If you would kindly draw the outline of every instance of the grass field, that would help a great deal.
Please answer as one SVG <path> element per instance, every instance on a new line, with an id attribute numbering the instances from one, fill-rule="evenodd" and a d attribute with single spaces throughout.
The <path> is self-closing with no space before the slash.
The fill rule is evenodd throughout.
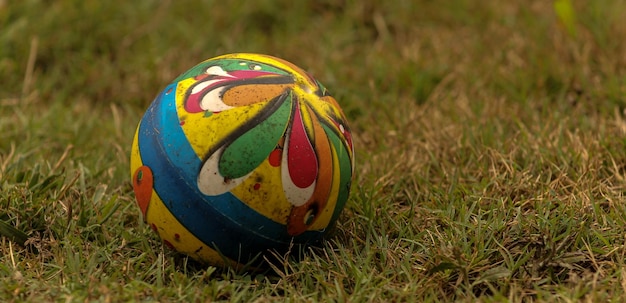
<path id="1" fill-rule="evenodd" d="M 626 0 L 525 1 L 376 1 L 372 0 L 312 1 L 4 1 L 0 1 L 0 235 L 0 302 L 30 302 L 213 301 L 256 302 L 288 301 L 387 302 L 459 301 L 464 302 L 601 302 L 626 300 L 626 23 Z M 130 144 L 139 119 L 156 94 L 176 76 L 206 58 L 230 52 L 260 52 L 284 58 L 308 70 L 328 88 L 342 106 L 351 123 L 356 149 L 357 165 L 351 195 L 338 226 L 338 234 L 321 248 L 312 249 L 300 263 L 288 260 L 276 265 L 276 272 L 249 273 L 200 265 L 167 249 L 141 220 L 128 177 Z"/>

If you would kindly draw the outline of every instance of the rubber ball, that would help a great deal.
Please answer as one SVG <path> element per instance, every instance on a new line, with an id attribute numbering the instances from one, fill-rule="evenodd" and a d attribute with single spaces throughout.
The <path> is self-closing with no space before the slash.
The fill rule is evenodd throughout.
<path id="1" fill-rule="evenodd" d="M 260 54 L 238 53 L 211 58 L 196 65 L 173 80 L 152 102 L 138 125 L 131 148 L 130 171 L 136 200 L 144 220 L 158 235 L 166 245 L 199 261 L 218 266 L 231 266 L 257 262 L 262 255 L 285 253 L 296 247 L 320 244 L 338 218 L 348 198 L 354 169 L 354 150 L 350 129 L 341 108 L 325 87 L 299 67 L 282 59 Z"/>

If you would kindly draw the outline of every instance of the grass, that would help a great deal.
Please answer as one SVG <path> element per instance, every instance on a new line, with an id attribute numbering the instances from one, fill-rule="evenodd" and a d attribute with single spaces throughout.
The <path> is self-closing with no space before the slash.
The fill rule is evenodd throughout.
<path id="1" fill-rule="evenodd" d="M 0 1 L 0 232 L 0 300 L 5 301 L 325 301 L 354 302 L 369 301 L 554 302 L 626 300 L 626 203 L 626 40 L 625 0 L 600 1 L 572 0 L 574 16 L 560 17 L 551 1 L 493 3 L 478 0 L 381 2 L 377 1 L 141 1 L 123 3 L 66 0 L 53 2 L 32 0 L 17 2 Z M 177 75 L 205 58 L 229 52 L 261 52 L 285 58 L 310 71 L 333 93 L 349 117 L 357 150 L 357 166 L 351 196 L 339 223 L 337 236 L 320 248 L 311 249 L 300 263 L 287 259 L 272 272 L 252 273 L 204 266 L 166 249 L 142 221 L 133 197 L 128 174 L 128 156 L 134 128 L 153 97 Z"/>

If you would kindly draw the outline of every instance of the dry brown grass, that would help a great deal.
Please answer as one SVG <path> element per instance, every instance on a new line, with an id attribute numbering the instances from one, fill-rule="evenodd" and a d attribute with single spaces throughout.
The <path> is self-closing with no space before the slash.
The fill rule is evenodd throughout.
<path id="1" fill-rule="evenodd" d="M 0 242 L 0 298 L 21 301 L 61 300 L 250 301 L 454 301 L 619 301 L 626 300 L 625 249 L 626 107 L 626 1 L 574 1 L 576 35 L 569 33 L 554 12 L 552 1 L 502 2 L 468 0 L 438 1 L 270 1 L 200 4 L 190 1 L 142 2 L 136 5 L 65 1 L 50 3 L 34 1 L 8 6 L 0 1 L 0 125 L 0 219 L 10 227 Z M 307 69 L 331 90 L 349 116 L 357 149 L 357 167 L 352 194 L 334 239 L 299 262 L 284 261 L 273 274 L 259 275 L 203 267 L 165 249 L 140 221 L 127 178 L 129 143 L 141 112 L 164 85 L 198 61 L 222 53 L 246 51 L 269 53 L 289 60 Z"/>

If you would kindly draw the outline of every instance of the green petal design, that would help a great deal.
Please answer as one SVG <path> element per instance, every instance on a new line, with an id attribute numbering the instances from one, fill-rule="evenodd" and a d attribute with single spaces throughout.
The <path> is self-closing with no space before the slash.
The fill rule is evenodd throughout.
<path id="1" fill-rule="evenodd" d="M 331 222 L 334 222 L 340 214 L 348 198 L 352 172 L 352 162 L 346 146 L 335 132 L 325 125 L 323 127 L 330 140 L 332 147 L 337 153 L 339 167 L 333 169 L 340 169 L 340 175 L 339 177 L 340 181 L 338 197 L 334 212 L 331 218 Z"/>
<path id="2" fill-rule="evenodd" d="M 271 72 L 282 75 L 290 75 L 287 72 L 279 68 L 274 67 L 270 65 L 249 60 L 235 58 L 231 59 L 209 60 L 198 64 L 187 71 L 178 76 L 173 82 L 174 83 L 188 78 L 195 77 L 199 75 L 204 73 L 208 67 L 213 66 L 218 66 L 222 67 L 225 71 L 248 70 L 252 68 L 250 67 L 256 66 L 260 67 L 264 71 Z"/>
<path id="3" fill-rule="evenodd" d="M 272 114 L 256 126 L 237 138 L 230 144 L 225 149 L 219 161 L 219 171 L 222 176 L 229 179 L 240 178 L 251 172 L 263 162 L 275 148 L 280 139 L 283 135 L 287 127 L 292 108 L 291 95 L 287 100 Z"/>

